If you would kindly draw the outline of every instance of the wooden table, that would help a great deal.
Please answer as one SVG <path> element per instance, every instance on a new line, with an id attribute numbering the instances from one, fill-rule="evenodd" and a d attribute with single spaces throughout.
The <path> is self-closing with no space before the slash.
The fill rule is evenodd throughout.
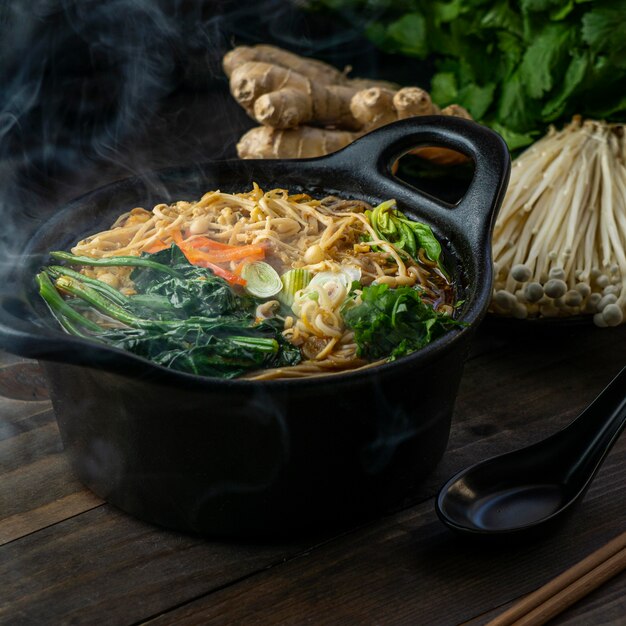
<path id="1" fill-rule="evenodd" d="M 602 330 L 589 325 L 559 327 L 490 322 L 480 329 L 464 374 L 448 450 L 434 474 L 424 484 L 418 498 L 401 510 L 354 528 L 275 544 L 229 543 L 171 532 L 137 521 L 100 500 L 77 482 L 66 459 L 38 364 L 2 353 L 0 362 L 0 624 L 266 624 L 481 624 L 626 529 L 626 436 L 615 445 L 576 515 L 554 534 L 525 546 L 472 546 L 446 529 L 436 518 L 432 502 L 440 485 L 455 471 L 478 460 L 538 440 L 566 425 L 617 373 L 626 361 L 626 327 Z M 558 617 L 554 624 L 626 624 L 626 573 L 621 574 Z"/>

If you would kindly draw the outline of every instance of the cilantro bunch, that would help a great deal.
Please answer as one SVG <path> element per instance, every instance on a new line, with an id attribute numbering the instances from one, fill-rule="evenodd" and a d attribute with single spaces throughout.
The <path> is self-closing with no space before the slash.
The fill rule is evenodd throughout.
<path id="1" fill-rule="evenodd" d="M 544 133 L 549 123 L 567 120 L 573 115 L 617 120 L 626 118 L 626 1 L 616 0 L 471 0 L 316 0 L 317 6 L 323 5 L 342 12 L 349 20 L 367 15 L 366 33 L 377 45 L 386 51 L 420 59 L 435 58 L 436 69 L 431 85 L 431 97 L 441 108 L 455 102 L 466 107 L 475 118 L 501 133 L 512 150 L 525 146 Z"/>
<path id="2" fill-rule="evenodd" d="M 386 284 L 374 285 L 363 287 L 359 304 L 355 304 L 354 299 L 350 299 L 344 304 L 342 315 L 346 326 L 354 331 L 359 355 L 364 358 L 374 360 L 387 357 L 392 360 L 422 348 L 451 328 L 465 324 L 435 310 L 423 301 L 417 289 L 405 286 L 392 289 Z"/>

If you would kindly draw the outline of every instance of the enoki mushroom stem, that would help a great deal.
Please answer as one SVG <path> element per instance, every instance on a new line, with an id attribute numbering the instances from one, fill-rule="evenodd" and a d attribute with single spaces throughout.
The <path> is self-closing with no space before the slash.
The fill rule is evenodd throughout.
<path id="1" fill-rule="evenodd" d="M 514 161 L 509 187 L 495 228 L 493 249 L 496 279 L 491 309 L 496 314 L 518 317 L 563 317 L 582 314 L 592 315 L 597 326 L 617 326 L 626 319 L 626 156 L 625 125 L 575 118 L 561 131 L 551 128 L 549 133 Z"/>

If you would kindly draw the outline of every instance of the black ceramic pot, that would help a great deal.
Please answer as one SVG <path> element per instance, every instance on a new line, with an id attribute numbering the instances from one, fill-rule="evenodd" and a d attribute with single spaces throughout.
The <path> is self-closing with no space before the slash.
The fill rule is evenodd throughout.
<path id="1" fill-rule="evenodd" d="M 426 117 L 402 121 L 370 133 L 338 153 L 318 159 L 286 161 L 228 161 L 157 171 L 147 177 L 124 180 L 96 190 L 67 206 L 33 236 L 13 277 L 26 297 L 4 297 L 0 307 L 0 346 L 10 351 L 43 361 L 64 446 L 80 479 L 98 495 L 139 518 L 176 529 L 225 536 L 274 535 L 322 525 L 339 524 L 398 505 L 437 463 L 446 448 L 453 408 L 471 335 L 489 303 L 492 280 L 490 247 L 492 227 L 506 187 L 509 170 L 509 154 L 500 136 L 474 123 L 447 117 Z M 51 249 L 67 249 L 80 237 L 110 225 L 117 215 L 131 207 L 198 197 L 208 190 L 239 191 L 249 189 L 253 180 L 265 188 L 280 187 L 305 190 L 317 197 L 330 194 L 363 199 L 374 204 L 393 197 L 410 217 L 429 223 L 444 245 L 447 266 L 452 270 L 463 305 L 460 318 L 468 324 L 445 335 L 422 350 L 397 361 L 344 374 L 305 379 L 276 381 L 216 380 L 168 370 L 133 355 L 62 333 L 49 317 L 34 288 L 33 277 Z M 453 207 L 426 195 L 392 177 L 391 166 L 395 159 L 416 145 L 441 145 L 464 152 L 475 161 L 475 174 L 466 195 Z"/>

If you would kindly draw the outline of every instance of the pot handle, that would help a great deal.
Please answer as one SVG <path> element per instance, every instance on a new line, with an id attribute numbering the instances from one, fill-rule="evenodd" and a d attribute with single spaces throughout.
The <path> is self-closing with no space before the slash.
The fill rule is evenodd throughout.
<path id="1" fill-rule="evenodd" d="M 356 180 L 376 180 L 385 196 L 414 203 L 416 194 L 420 196 L 420 204 L 437 222 L 439 217 L 447 223 L 452 222 L 474 243 L 482 244 L 488 240 L 495 217 L 505 192 L 510 170 L 510 157 L 506 144 L 500 136 L 489 129 L 469 120 L 447 116 L 423 116 L 399 121 L 380 128 L 360 138 L 339 152 L 327 157 L 337 169 L 341 169 L 354 178 L 355 163 L 357 166 Z M 455 206 L 431 196 L 403 182 L 392 174 L 391 168 L 395 161 L 410 150 L 419 146 L 434 146 L 448 148 L 463 153 L 474 161 L 474 173 L 473 178 L 464 196 Z"/>

